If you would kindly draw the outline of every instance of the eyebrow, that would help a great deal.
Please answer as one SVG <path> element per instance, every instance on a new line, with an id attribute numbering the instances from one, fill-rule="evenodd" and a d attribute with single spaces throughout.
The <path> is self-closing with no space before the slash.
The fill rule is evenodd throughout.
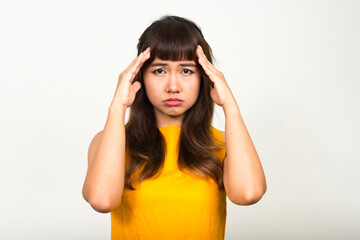
<path id="1" fill-rule="evenodd" d="M 151 66 L 168 66 L 168 64 L 164 63 L 153 63 L 149 66 L 153 67 Z M 185 63 L 183 64 L 179 64 L 179 66 L 185 66 L 192 67 L 196 67 L 196 64 L 189 63 Z"/>

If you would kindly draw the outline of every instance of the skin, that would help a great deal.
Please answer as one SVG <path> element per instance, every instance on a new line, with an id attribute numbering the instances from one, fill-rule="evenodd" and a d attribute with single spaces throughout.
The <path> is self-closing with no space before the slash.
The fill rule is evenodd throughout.
<path id="1" fill-rule="evenodd" d="M 92 207 L 96 211 L 102 213 L 107 213 L 112 211 L 120 205 L 124 186 L 125 168 L 125 115 L 127 107 L 133 103 L 136 93 L 141 87 L 140 82 L 131 83 L 143 64 L 150 56 L 150 48 L 148 48 L 132 61 L 128 67 L 124 71 L 119 74 L 118 82 L 113 99 L 109 107 L 109 111 L 106 123 L 104 129 L 95 135 L 90 144 L 88 152 L 88 168 L 82 191 L 83 197 Z"/>
<path id="2" fill-rule="evenodd" d="M 146 60 L 150 59 L 150 48 L 148 48 L 131 62 L 129 66 L 120 74 L 114 96 L 109 109 L 108 119 L 103 130 L 96 134 L 90 144 L 88 154 L 88 169 L 83 188 L 83 196 L 97 212 L 109 213 L 120 205 L 124 183 L 125 161 L 124 157 L 125 147 L 125 111 L 133 103 L 136 93 L 142 87 L 139 82 L 132 83 L 132 81 Z M 240 113 L 239 108 L 223 74 L 214 67 L 207 59 L 200 46 L 196 50 L 199 63 L 214 84 L 214 88 L 211 91 L 211 96 L 214 102 L 223 108 L 225 115 L 225 132 L 222 132 L 225 143 L 226 155 L 224 162 L 224 183 L 226 194 L 231 201 L 238 205 L 250 205 L 260 200 L 266 190 L 266 181 L 260 161 Z M 189 78 L 184 76 L 184 70 L 179 66 L 180 62 L 171 62 L 165 61 L 168 65 L 164 72 L 159 70 L 160 75 L 144 77 L 148 95 L 156 110 L 156 116 L 161 127 L 171 125 L 181 126 L 184 113 L 195 103 L 200 83 L 196 74 L 190 77 L 191 81 L 187 82 Z M 184 104 L 179 107 L 173 107 L 163 106 L 162 101 L 170 97 L 176 97 L 184 100 Z M 153 84 L 150 80 L 157 81 L 158 84 Z"/>
<path id="3" fill-rule="evenodd" d="M 238 105 L 226 81 L 223 73 L 218 70 L 209 62 L 200 45 L 196 50 L 199 63 L 214 84 L 214 87 L 210 93 L 213 100 L 216 104 L 222 107 L 225 115 L 225 132 L 222 133 L 225 143 L 226 151 L 226 157 L 224 160 L 224 186 L 229 199 L 234 203 L 238 205 L 249 205 L 258 202 L 266 191 L 266 182 L 265 177 L 260 160 L 254 146 L 241 115 Z"/>
<path id="4" fill-rule="evenodd" d="M 186 111 L 193 106 L 197 99 L 199 93 L 201 81 L 201 77 L 194 61 L 166 61 L 156 58 L 144 72 L 144 83 L 147 96 L 154 107 L 158 127 L 173 125 L 174 126 L 181 126 Z M 177 98 L 183 101 L 181 105 L 173 106 L 167 106 L 164 101 L 170 98 Z"/>
<path id="5" fill-rule="evenodd" d="M 209 62 L 200 45 L 196 50 L 199 63 L 214 84 L 214 88 L 211 89 L 210 94 L 213 101 L 223 109 L 225 116 L 225 130 L 222 134 L 225 144 L 227 154 L 224 160 L 224 173 L 223 177 L 225 190 L 230 200 L 237 205 L 249 205 L 258 202 L 266 191 L 266 182 L 261 163 L 255 148 L 241 115 L 238 105 L 222 72 L 218 70 Z M 146 71 L 144 77 L 145 88 L 150 101 L 154 107 L 159 127 L 172 125 L 181 126 L 184 114 L 195 102 L 198 96 L 200 84 L 200 74 L 196 67 L 184 67 L 180 64 L 196 64 L 192 61 L 164 61 L 156 58 L 152 65 L 165 64 L 164 66 L 150 66 Z M 184 100 L 183 104 L 179 106 L 173 107 L 166 106 L 163 101 L 171 97 L 175 97 Z M 194 74 L 184 74 L 185 68 L 194 71 Z"/>

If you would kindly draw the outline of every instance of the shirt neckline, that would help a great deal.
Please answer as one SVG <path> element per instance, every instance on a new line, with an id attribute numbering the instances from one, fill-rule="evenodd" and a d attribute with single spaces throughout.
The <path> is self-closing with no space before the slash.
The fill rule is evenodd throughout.
<path id="1" fill-rule="evenodd" d="M 180 129 L 183 127 L 179 126 L 173 125 L 170 125 L 166 126 L 158 128 L 159 130 L 167 128 L 173 128 Z"/>

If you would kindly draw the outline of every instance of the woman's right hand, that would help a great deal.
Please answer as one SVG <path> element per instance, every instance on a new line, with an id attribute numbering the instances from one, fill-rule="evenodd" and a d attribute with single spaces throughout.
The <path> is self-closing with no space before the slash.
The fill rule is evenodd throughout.
<path id="1" fill-rule="evenodd" d="M 130 106 L 131 106 L 135 98 L 137 92 L 141 87 L 140 81 L 137 81 L 132 84 L 132 82 L 142 66 L 146 60 L 150 59 L 150 47 L 149 47 L 144 51 L 130 63 L 130 64 L 124 71 L 120 73 L 114 97 L 111 104 L 111 108 L 116 108 L 125 109 Z"/>

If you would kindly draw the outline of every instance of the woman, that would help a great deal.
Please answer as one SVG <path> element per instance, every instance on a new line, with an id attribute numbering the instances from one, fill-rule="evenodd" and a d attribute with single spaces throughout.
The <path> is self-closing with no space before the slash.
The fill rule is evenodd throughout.
<path id="1" fill-rule="evenodd" d="M 88 155 L 88 170 L 83 189 L 83 196 L 96 211 L 104 213 L 111 212 L 111 239 L 224 239 L 226 218 L 226 196 L 234 203 L 240 205 L 250 205 L 260 200 L 266 190 L 266 181 L 259 158 L 241 116 L 239 108 L 223 74 L 212 65 L 212 54 L 211 49 L 196 24 L 189 20 L 175 16 L 165 16 L 148 27 L 139 39 L 138 47 L 138 56 L 119 76 L 117 87 L 109 111 L 104 130 L 95 135 L 90 145 Z M 222 107 L 225 114 L 225 132 L 221 132 L 211 125 L 214 108 L 214 103 Z M 129 120 L 125 126 L 125 112 L 129 106 L 131 110 Z"/>

